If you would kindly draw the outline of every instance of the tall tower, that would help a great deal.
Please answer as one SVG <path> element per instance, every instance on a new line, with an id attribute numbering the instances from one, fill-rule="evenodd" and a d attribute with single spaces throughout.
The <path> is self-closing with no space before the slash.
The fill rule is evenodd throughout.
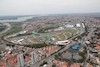
<path id="1" fill-rule="evenodd" d="M 18 66 L 20 67 L 24 67 L 24 59 L 23 54 L 21 54 L 17 56 L 18 62 Z"/>
<path id="2" fill-rule="evenodd" d="M 35 51 L 31 53 L 32 57 L 31 58 L 32 62 L 36 62 L 37 61 L 36 56 L 36 52 Z"/>

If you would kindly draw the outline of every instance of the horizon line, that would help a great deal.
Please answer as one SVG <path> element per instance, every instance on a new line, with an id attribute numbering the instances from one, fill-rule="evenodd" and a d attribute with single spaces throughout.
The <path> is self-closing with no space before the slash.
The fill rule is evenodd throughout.
<path id="1" fill-rule="evenodd" d="M 28 14 L 24 15 L 25 14 L 19 15 L 4 15 L 0 16 L 0 17 L 4 17 L 17 16 L 41 16 L 54 15 L 61 15 L 66 14 L 64 15 L 69 14 L 67 15 L 72 14 L 91 14 L 100 13 L 100 12 L 87 12 L 85 13 L 57 13 L 45 14 L 30 14 L 32 15 Z"/>

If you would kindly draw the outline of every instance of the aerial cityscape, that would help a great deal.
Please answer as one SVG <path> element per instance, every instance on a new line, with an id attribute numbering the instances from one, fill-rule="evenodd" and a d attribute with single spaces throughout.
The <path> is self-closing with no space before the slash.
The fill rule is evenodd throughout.
<path id="1" fill-rule="evenodd" d="M 36 13 L 35 15 L 31 14 L 31 15 L 26 13 L 26 15 L 25 15 L 22 13 L 21 15 L 12 13 L 13 14 L 8 13 L 5 10 L 4 15 L 1 10 L 0 19 L 0 67 L 100 67 L 100 12 L 82 12 L 84 13 L 78 12 L 79 13 L 73 12 L 69 13 L 63 13 L 61 10 L 61 13 L 52 13 L 52 11 L 49 15 L 48 11 L 46 14 L 42 13 L 40 15 Z M 5 17 L 5 11 L 7 14 Z M 60 4 L 61 0 L 60 2 L 56 2 Z M 8 0 L 11 1 L 14 3 L 12 0 Z M 66 1 L 64 0 L 63 4 Z M 50 2 L 46 2 L 46 3 L 50 3 L 51 1 Z M 29 3 L 28 1 L 25 3 Z M 3 4 L 3 3 L 4 2 L 0 3 Z M 6 3 L 9 1 L 5 2 Z M 99 0 L 95 0 L 97 1 Z M 1 5 L 0 7 L 1 9 Z"/>

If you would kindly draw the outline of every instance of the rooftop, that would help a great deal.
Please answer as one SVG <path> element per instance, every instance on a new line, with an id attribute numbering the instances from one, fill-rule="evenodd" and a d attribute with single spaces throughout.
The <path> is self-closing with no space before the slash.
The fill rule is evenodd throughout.
<path id="1" fill-rule="evenodd" d="M 0 60 L 0 67 L 6 67 L 6 63 Z"/>

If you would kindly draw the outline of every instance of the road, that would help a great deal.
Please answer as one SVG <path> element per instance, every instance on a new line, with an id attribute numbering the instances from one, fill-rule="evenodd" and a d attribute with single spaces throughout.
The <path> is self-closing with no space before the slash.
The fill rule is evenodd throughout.
<path id="1" fill-rule="evenodd" d="M 85 45 L 87 49 L 86 48 L 87 51 L 86 58 L 83 64 L 83 67 L 87 67 L 88 65 L 88 63 L 86 62 L 89 58 L 90 53 L 88 52 L 91 50 L 95 51 L 92 49 L 91 49 Z M 88 29 L 90 29 L 90 30 L 87 36 L 88 37 L 84 37 L 87 39 L 91 39 L 91 36 L 93 36 L 93 34 L 96 29 L 92 27 Z"/>
<path id="2" fill-rule="evenodd" d="M 42 61 L 48 61 L 49 59 L 53 59 L 55 56 L 56 55 L 59 53 L 61 53 L 67 49 L 76 42 L 72 41 L 71 42 L 70 44 L 66 46 L 62 49 L 55 53 L 56 54 L 50 55 L 50 56 L 43 59 L 32 64 L 31 67 L 39 67 L 40 64 L 44 62 Z M 7 26 L 7 28 L 5 30 L 0 33 L 0 35 L 5 33 L 6 32 L 11 29 L 11 25 L 9 23 L 5 23 L 3 24 Z M 83 30 L 79 35 L 76 36 L 71 38 L 70 40 L 71 40 L 76 37 L 81 35 L 82 33 L 83 32 L 84 32 Z M 30 63 L 31 62 L 27 63 L 26 64 L 26 65 Z"/>
<path id="3" fill-rule="evenodd" d="M 40 64 L 44 62 L 42 61 L 49 61 L 49 59 L 54 59 L 55 57 L 55 55 L 59 54 L 57 53 L 62 53 L 63 52 L 67 49 L 76 42 L 74 42 L 73 40 L 73 42 L 66 46 L 65 47 L 54 54 L 47 57 L 39 61 L 33 63 L 30 67 L 39 67 Z M 30 63 L 31 65 L 31 61 L 30 60 L 27 64 L 26 62 L 26 65 Z"/>
<path id="4" fill-rule="evenodd" d="M 56 53 L 42 60 L 35 63 L 34 66 L 31 67 L 39 67 L 40 64 L 44 62 L 42 61 L 49 61 L 47 60 L 55 58 L 55 54 L 56 55 L 59 53 L 61 53 L 70 47 L 70 46 L 74 44 L 74 42 L 72 42 L 72 43 L 68 45 Z"/>
<path id="5" fill-rule="evenodd" d="M 57 53 L 62 53 L 63 52 L 67 49 L 72 45 L 76 43 L 73 41 L 71 41 L 71 43 L 63 48 L 63 49 L 60 50 L 54 54 L 49 56 L 50 57 L 47 57 L 39 61 L 35 62 L 31 65 L 31 62 L 25 63 L 26 65 L 29 64 L 30 64 L 30 67 L 41 67 L 39 66 L 42 62 L 43 64 L 43 61 L 49 61 L 49 59 L 51 59 L 55 58 L 55 55 L 59 54 Z M 71 40 L 79 36 L 82 36 L 80 35 L 86 31 L 83 30 L 80 34 L 69 39 L 70 40 Z"/>
<path id="6" fill-rule="evenodd" d="M 4 23 L 2 24 L 6 25 L 6 29 L 4 31 L 0 32 L 0 36 L 1 35 L 5 33 L 9 30 L 11 29 L 11 25 L 8 23 Z"/>
<path id="7" fill-rule="evenodd" d="M 1 44 L 5 44 L 5 41 L 3 41 L 2 37 L 7 31 L 11 29 L 11 25 L 8 23 L 4 23 L 2 24 L 6 25 L 6 29 L 1 32 L 0 33 L 0 40 Z"/>

